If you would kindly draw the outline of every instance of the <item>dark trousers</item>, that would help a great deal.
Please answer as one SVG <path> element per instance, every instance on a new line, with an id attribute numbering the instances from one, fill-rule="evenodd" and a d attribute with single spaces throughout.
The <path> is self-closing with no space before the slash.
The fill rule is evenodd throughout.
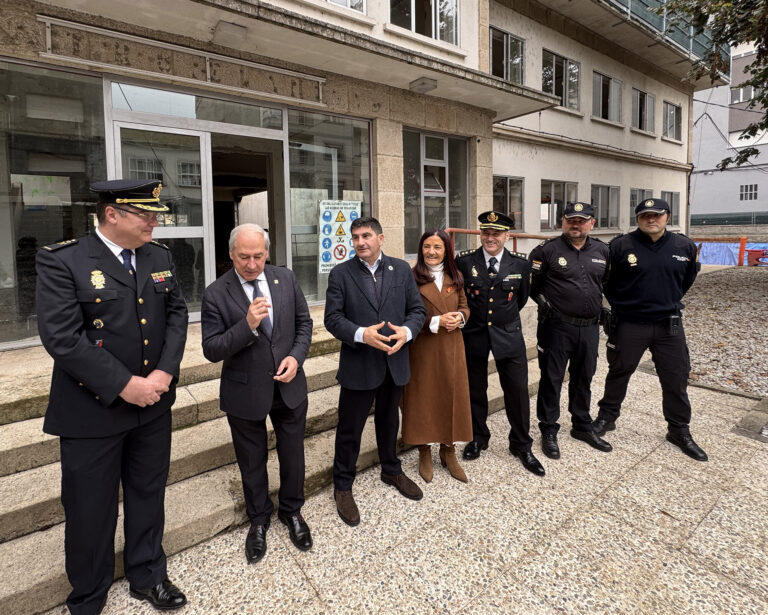
<path id="1" fill-rule="evenodd" d="M 598 402 L 599 410 L 598 419 L 614 421 L 619 417 L 621 405 L 625 397 L 630 378 L 636 369 L 645 350 L 650 349 L 662 389 L 662 409 L 670 431 L 680 434 L 688 434 L 691 415 L 691 408 L 687 393 L 687 385 L 690 368 L 689 355 L 682 323 L 677 334 L 670 334 L 666 321 L 655 323 L 619 322 L 607 345 L 607 356 L 609 367 L 603 398 Z"/>
<path id="2" fill-rule="evenodd" d="M 338 406 L 338 425 L 336 434 L 333 473 L 334 486 L 340 490 L 350 490 L 354 481 L 363 431 L 371 406 L 375 402 L 374 421 L 378 452 L 382 473 L 393 475 L 402 473 L 401 463 L 397 456 L 396 448 L 399 425 L 399 413 L 398 406 L 403 386 L 396 386 L 388 369 L 385 380 L 377 389 L 365 390 L 353 390 L 341 387 Z"/>
<path id="3" fill-rule="evenodd" d="M 296 408 L 290 408 L 285 405 L 279 391 L 279 387 L 275 386 L 273 402 L 269 415 L 274 428 L 280 476 L 280 485 L 278 494 L 279 512 L 286 515 L 299 513 L 304 503 L 304 487 L 305 471 L 304 442 L 306 418 L 308 403 L 306 399 Z M 252 525 L 267 525 L 275 507 L 269 497 L 268 473 L 267 469 L 268 449 L 266 419 L 258 420 L 244 419 L 227 414 L 237 461 L 241 475 L 247 515 Z"/>
<path id="4" fill-rule="evenodd" d="M 537 334 L 540 380 L 537 398 L 537 415 L 541 433 L 555 433 L 559 430 L 560 400 L 562 385 L 567 364 L 569 375 L 568 394 L 569 398 L 568 409 L 570 413 L 573 428 L 580 431 L 591 431 L 590 405 L 591 401 L 591 382 L 596 370 L 599 338 L 599 330 L 598 325 L 577 326 L 552 318 L 538 324 Z"/>
<path id="5" fill-rule="evenodd" d="M 510 358 L 496 359 L 496 366 L 503 393 L 506 413 L 511 429 L 508 436 L 510 449 L 520 452 L 530 451 L 532 440 L 529 435 L 530 425 L 530 417 L 527 358 L 523 347 L 521 354 Z M 491 437 L 487 424 L 488 408 L 487 390 L 488 386 L 488 355 L 471 355 L 467 352 L 466 359 L 468 374 L 473 431 L 473 440 L 486 445 Z"/>
<path id="6" fill-rule="evenodd" d="M 66 601 L 72 615 L 92 615 L 98 612 L 114 579 L 114 537 L 118 515 L 118 494 L 121 481 L 123 488 L 125 545 L 124 550 L 124 572 L 131 586 L 140 589 L 149 588 L 166 579 L 166 557 L 162 547 L 164 524 L 164 496 L 170 461 L 171 413 L 167 412 L 157 418 L 126 432 L 103 438 L 61 438 L 62 500 L 66 518 L 65 531 L 66 572 L 73 589 Z"/>

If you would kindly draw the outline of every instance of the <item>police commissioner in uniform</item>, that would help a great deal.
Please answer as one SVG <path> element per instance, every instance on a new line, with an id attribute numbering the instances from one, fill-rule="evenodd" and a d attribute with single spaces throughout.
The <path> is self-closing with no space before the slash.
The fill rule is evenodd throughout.
<path id="1" fill-rule="evenodd" d="M 602 287 L 607 271 L 608 246 L 598 239 L 590 237 L 589 233 L 595 224 L 594 209 L 590 203 L 567 203 L 564 210 L 561 235 L 545 241 L 530 253 L 532 268 L 531 298 L 538 304 L 539 320 L 537 331 L 538 360 L 541 374 L 537 399 L 537 413 L 542 439 L 542 450 L 549 458 L 558 459 L 560 454 L 557 438 L 559 427 L 561 389 L 567 364 L 569 373 L 568 394 L 568 407 L 572 423 L 571 436 L 587 443 L 598 450 L 608 452 L 612 450 L 611 445 L 593 433 L 590 413 L 591 383 L 597 364 L 599 337 L 598 319 L 602 309 Z"/>
<path id="2" fill-rule="evenodd" d="M 114 577 L 114 537 L 118 514 L 118 488 L 122 482 L 125 519 L 124 569 L 132 596 L 162 609 L 175 609 L 187 603 L 184 594 L 168 580 L 163 547 L 165 485 L 169 468 L 171 433 L 171 409 L 186 339 L 188 316 L 169 249 L 151 240 L 158 212 L 169 211 L 158 199 L 161 187 L 158 181 L 115 180 L 94 184 L 91 189 L 99 193 L 98 227 L 92 234 L 45 247 L 37 255 L 37 308 L 40 339 L 54 361 L 49 400 L 43 428 L 46 433 L 60 436 L 63 505 L 65 513 L 65 564 L 72 591 L 66 601 L 72 615 L 91 615 L 101 612 Z"/>
<path id="3" fill-rule="evenodd" d="M 603 398 L 598 402 L 599 414 L 593 425 L 595 433 L 601 435 L 615 427 L 630 379 L 646 349 L 650 349 L 662 390 L 662 410 L 668 425 L 666 438 L 694 460 L 707 461 L 707 455 L 693 440 L 690 433 L 691 407 L 687 394 L 690 359 L 681 317 L 682 298 L 692 285 L 700 268 L 696 245 L 686 236 L 669 232 L 666 227 L 670 209 L 666 201 L 659 199 L 649 199 L 640 203 L 635 210 L 638 230 L 616 237 L 609 243 L 609 272 L 604 292 L 611 306 L 613 322 L 608 325 L 607 357 L 609 365 Z"/>

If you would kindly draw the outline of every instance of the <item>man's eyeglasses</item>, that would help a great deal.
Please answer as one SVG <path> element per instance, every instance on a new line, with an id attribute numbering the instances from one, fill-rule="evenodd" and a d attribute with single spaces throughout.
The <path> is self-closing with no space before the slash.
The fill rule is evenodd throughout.
<path id="1" fill-rule="evenodd" d="M 123 212 L 132 214 L 137 216 L 148 222 L 151 221 L 157 220 L 157 213 L 153 212 L 143 211 L 139 212 L 127 209 L 121 207 L 113 206 L 114 208 Z"/>

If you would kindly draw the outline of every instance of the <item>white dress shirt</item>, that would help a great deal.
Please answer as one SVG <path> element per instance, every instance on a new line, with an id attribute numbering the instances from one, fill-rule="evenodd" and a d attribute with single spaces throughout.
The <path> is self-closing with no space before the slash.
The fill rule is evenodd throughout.
<path id="1" fill-rule="evenodd" d="M 274 330 L 275 324 L 271 293 L 267 277 L 263 270 L 262 273 L 252 282 L 257 282 L 262 296 L 267 299 L 268 305 L 268 314 Z M 244 292 L 249 301 L 252 302 L 254 298 L 254 288 L 251 282 L 246 280 L 235 270 L 235 274 L 236 274 Z M 257 333 L 257 329 L 253 331 L 255 335 Z"/>
<path id="2" fill-rule="evenodd" d="M 115 243 L 105 236 L 97 227 L 95 231 L 97 235 L 105 244 L 115 256 L 118 260 L 123 267 L 124 265 L 123 259 L 121 253 L 124 248 Z M 136 260 L 135 251 L 131 249 L 131 263 L 135 272 L 136 269 Z"/>

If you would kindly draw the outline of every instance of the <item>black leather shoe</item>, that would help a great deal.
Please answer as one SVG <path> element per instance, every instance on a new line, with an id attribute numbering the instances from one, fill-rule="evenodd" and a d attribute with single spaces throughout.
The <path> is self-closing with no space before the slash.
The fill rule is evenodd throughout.
<path id="1" fill-rule="evenodd" d="M 591 431 L 583 431 L 572 429 L 569 434 L 576 439 L 587 443 L 594 448 L 603 452 L 608 452 L 612 451 L 612 445 L 593 432 Z"/>
<path id="2" fill-rule="evenodd" d="M 545 469 L 531 451 L 524 451 L 520 452 L 510 448 L 510 452 L 521 460 L 522 465 L 530 472 L 538 476 L 545 476 Z"/>
<path id="3" fill-rule="evenodd" d="M 463 453 L 463 458 L 469 460 L 474 460 L 479 458 L 481 451 L 485 450 L 489 447 L 487 443 L 481 443 L 477 441 L 470 441 L 465 447 Z"/>
<path id="4" fill-rule="evenodd" d="M 130 595 L 134 598 L 141 600 L 147 600 L 155 609 L 162 610 L 173 610 L 184 606 L 187 602 L 185 595 L 172 583 L 167 578 L 163 581 L 150 589 L 140 589 L 130 588 Z"/>
<path id="5" fill-rule="evenodd" d="M 256 563 L 262 559 L 266 553 L 267 547 L 266 536 L 269 524 L 264 525 L 252 525 L 246 538 L 245 545 L 245 552 L 248 563 Z"/>
<path id="6" fill-rule="evenodd" d="M 604 419 L 595 419 L 592 424 L 593 429 L 593 433 L 599 436 L 603 436 L 607 431 L 611 431 L 616 430 L 615 421 L 608 421 Z"/>
<path id="7" fill-rule="evenodd" d="M 709 456 L 697 445 L 690 434 L 676 434 L 668 431 L 666 435 L 666 440 L 680 448 L 688 456 L 698 461 L 707 461 Z"/>
<path id="8" fill-rule="evenodd" d="M 301 515 L 302 514 L 286 515 L 278 514 L 278 518 L 282 523 L 288 527 L 291 540 L 296 547 L 302 551 L 307 551 L 311 549 L 313 543 L 309 527 Z"/>
<path id="9" fill-rule="evenodd" d="M 557 440 L 557 435 L 554 433 L 543 433 L 541 439 L 542 450 L 547 457 L 551 459 L 559 459 L 561 455 Z"/>

